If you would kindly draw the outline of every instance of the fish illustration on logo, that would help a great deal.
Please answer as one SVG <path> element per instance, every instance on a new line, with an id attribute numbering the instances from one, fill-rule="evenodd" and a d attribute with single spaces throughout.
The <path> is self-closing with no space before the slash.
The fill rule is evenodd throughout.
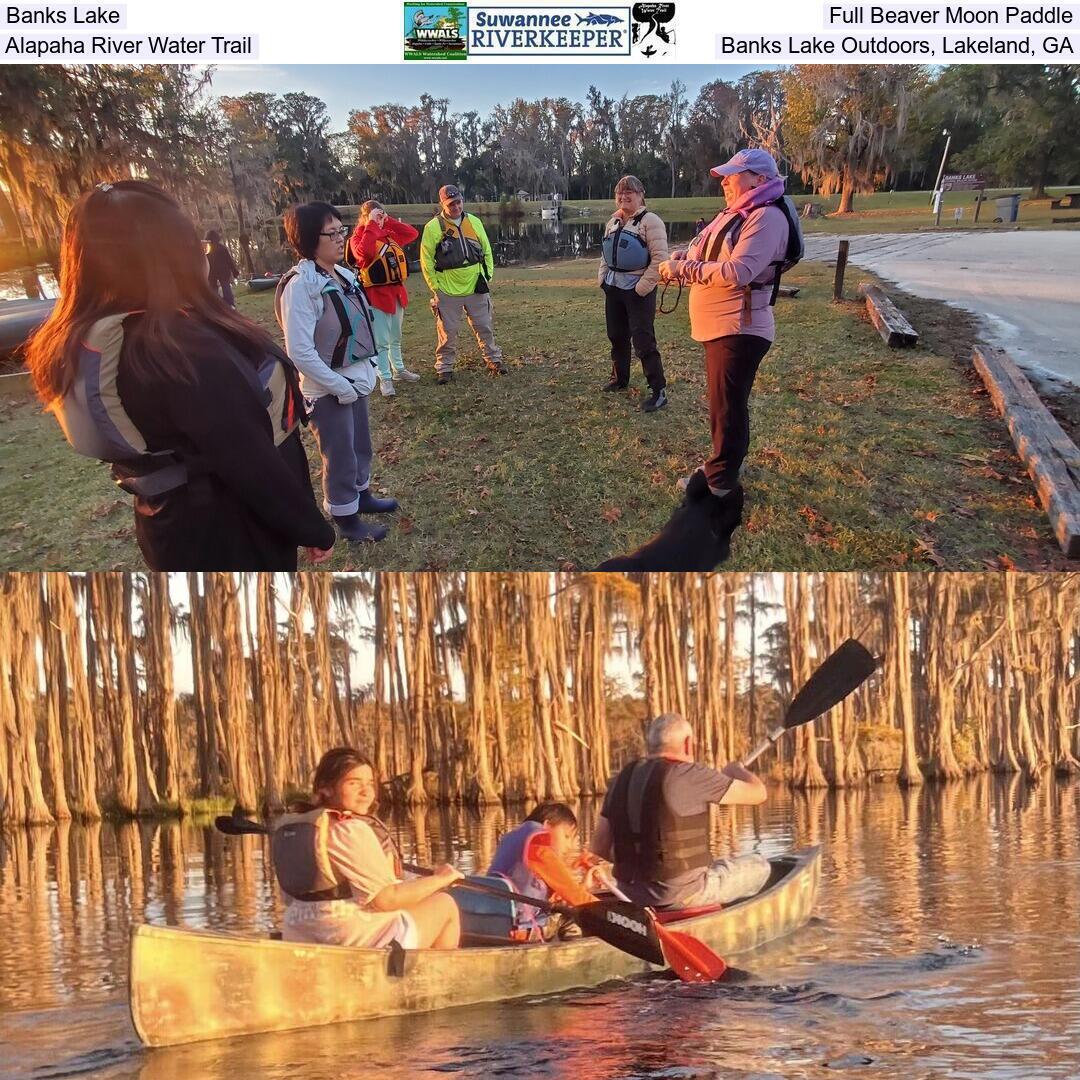
<path id="1" fill-rule="evenodd" d="M 586 16 L 578 15 L 578 25 L 583 24 L 597 26 L 603 26 L 616 24 L 622 21 L 619 16 L 591 13 Z"/>

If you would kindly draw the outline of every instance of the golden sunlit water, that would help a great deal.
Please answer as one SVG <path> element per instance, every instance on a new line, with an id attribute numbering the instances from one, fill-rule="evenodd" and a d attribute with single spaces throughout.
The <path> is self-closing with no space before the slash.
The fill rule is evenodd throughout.
<path id="1" fill-rule="evenodd" d="M 791 938 L 737 959 L 749 977 L 709 987 L 687 986 L 660 976 L 547 998 L 149 1051 L 140 1047 L 126 1013 L 127 937 L 132 921 L 257 933 L 273 927 L 281 910 L 259 837 L 220 837 L 206 822 L 48 827 L 5 832 L 0 842 L 0 1076 L 45 1079 L 65 1076 L 167 1078 L 424 1076 L 746 1078 L 865 1076 L 874 1077 L 1080 1078 L 1080 782 L 1049 781 L 1030 789 L 1019 779 L 983 778 L 905 793 L 889 784 L 859 791 L 794 794 L 774 788 L 765 807 L 718 815 L 713 842 L 718 854 L 756 849 L 768 855 L 810 844 L 823 844 L 823 890 L 815 919 Z M 454 809 L 407 816 L 394 822 L 407 855 L 423 863 L 451 858 L 467 870 L 485 863 L 508 819 L 501 807 L 481 817 Z"/>

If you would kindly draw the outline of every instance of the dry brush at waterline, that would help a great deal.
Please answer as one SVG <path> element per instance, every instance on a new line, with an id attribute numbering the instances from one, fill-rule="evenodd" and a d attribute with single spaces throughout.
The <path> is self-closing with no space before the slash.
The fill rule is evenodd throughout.
<path id="1" fill-rule="evenodd" d="M 276 809 L 305 785 L 322 750 L 339 743 L 356 743 L 370 751 L 395 803 L 564 799 L 603 792 L 611 771 L 640 750 L 643 721 L 666 710 L 680 711 L 695 724 L 700 758 L 721 764 L 759 739 L 818 659 L 852 634 L 886 659 L 881 676 L 761 764 L 775 778 L 803 788 L 855 786 L 877 778 L 910 785 L 983 771 L 1075 773 L 1080 750 L 1080 575 L 955 574 L 621 575 L 588 574 L 142 575 L 7 574 L 0 579 L 0 821 L 11 823 L 184 812 L 218 796 L 247 810 Z"/>

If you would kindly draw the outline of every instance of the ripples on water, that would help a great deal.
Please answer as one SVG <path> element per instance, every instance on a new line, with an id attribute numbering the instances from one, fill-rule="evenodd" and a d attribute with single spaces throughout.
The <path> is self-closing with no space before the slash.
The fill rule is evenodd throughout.
<path id="1" fill-rule="evenodd" d="M 0 849 L 0 1075 L 50 1080 L 64 1076 L 171 1078 L 418 1076 L 624 1078 L 937 1077 L 999 1079 L 1080 1078 L 1080 784 L 1049 783 L 1030 791 L 1019 782 L 982 778 L 940 789 L 906 792 L 883 786 L 866 791 L 796 795 L 776 790 L 765 808 L 719 815 L 713 838 L 717 853 L 757 848 L 767 855 L 818 842 L 824 845 L 824 873 L 817 917 L 790 938 L 737 959 L 747 977 L 709 987 L 691 986 L 660 976 L 547 998 L 145 1052 L 131 1029 L 126 1002 L 127 935 L 132 920 L 257 933 L 273 926 L 282 912 L 258 836 L 229 840 L 202 823 L 26 829 L 3 834 Z M 395 822 L 408 856 L 422 863 L 452 858 L 465 869 L 485 865 L 508 819 L 499 808 L 483 817 L 437 810 Z"/>

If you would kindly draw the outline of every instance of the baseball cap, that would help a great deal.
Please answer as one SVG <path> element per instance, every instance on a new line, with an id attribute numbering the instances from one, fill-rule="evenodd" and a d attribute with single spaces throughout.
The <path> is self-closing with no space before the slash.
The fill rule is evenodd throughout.
<path id="1" fill-rule="evenodd" d="M 750 171 L 771 178 L 779 177 L 778 169 L 773 156 L 763 149 L 749 148 L 738 152 L 725 163 L 712 168 L 710 174 L 717 177 L 729 176 L 745 171 Z"/>
<path id="2" fill-rule="evenodd" d="M 439 189 L 438 196 L 440 202 L 451 201 L 459 198 L 463 198 L 462 194 L 458 187 L 451 185 L 444 185 Z"/>

